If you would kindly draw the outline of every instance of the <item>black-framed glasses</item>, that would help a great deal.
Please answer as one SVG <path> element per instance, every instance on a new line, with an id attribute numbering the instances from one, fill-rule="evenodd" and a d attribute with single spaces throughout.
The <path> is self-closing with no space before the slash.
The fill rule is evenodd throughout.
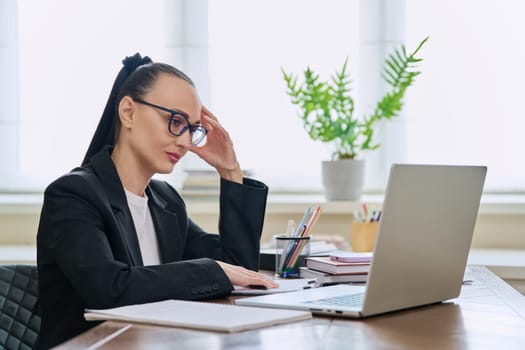
<path id="1" fill-rule="evenodd" d="M 204 126 L 200 125 L 191 125 L 188 116 L 184 112 L 173 110 L 157 105 L 138 99 L 133 99 L 135 102 L 149 106 L 166 112 L 170 113 L 170 118 L 168 122 L 168 129 L 171 134 L 175 136 L 180 136 L 189 130 L 191 138 L 191 143 L 193 146 L 197 146 L 201 144 L 205 139 L 208 131 Z"/>

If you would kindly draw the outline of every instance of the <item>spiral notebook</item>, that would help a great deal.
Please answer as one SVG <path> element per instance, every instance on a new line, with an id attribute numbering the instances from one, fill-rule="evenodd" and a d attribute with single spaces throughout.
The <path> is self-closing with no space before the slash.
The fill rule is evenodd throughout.
<path id="1" fill-rule="evenodd" d="M 225 332 L 236 332 L 309 319 L 312 317 L 311 312 L 294 310 L 258 308 L 208 302 L 202 302 L 175 300 L 164 301 L 126 306 L 109 309 L 87 309 L 84 315 L 86 320 L 114 320 L 159 325 Z"/>

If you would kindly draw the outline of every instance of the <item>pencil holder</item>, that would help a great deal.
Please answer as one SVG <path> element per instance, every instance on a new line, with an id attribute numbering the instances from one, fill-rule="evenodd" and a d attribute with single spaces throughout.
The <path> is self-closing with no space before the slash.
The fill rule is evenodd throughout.
<path id="1" fill-rule="evenodd" d="M 351 229 L 351 247 L 352 251 L 359 252 L 372 252 L 374 248 L 375 244 L 376 236 L 377 232 L 378 222 L 367 222 L 353 221 Z"/>
<path id="2" fill-rule="evenodd" d="M 288 278 L 299 277 L 299 267 L 304 265 L 304 260 L 310 253 L 310 237 L 308 236 L 304 237 L 286 234 L 274 235 L 276 241 L 275 268 L 275 277 Z"/>

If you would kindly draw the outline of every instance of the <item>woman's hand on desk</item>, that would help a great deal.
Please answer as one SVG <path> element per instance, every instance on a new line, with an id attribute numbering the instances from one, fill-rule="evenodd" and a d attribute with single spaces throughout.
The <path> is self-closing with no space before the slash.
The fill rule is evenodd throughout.
<path id="1" fill-rule="evenodd" d="M 267 276 L 261 273 L 250 270 L 240 266 L 233 265 L 220 261 L 216 261 L 223 270 L 233 285 L 242 286 L 263 286 L 267 288 L 276 288 L 280 286 L 273 280 Z"/>

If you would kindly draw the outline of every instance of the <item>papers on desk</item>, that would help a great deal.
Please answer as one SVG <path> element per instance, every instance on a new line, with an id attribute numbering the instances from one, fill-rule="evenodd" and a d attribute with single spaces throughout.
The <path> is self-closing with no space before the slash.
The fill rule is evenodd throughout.
<path id="1" fill-rule="evenodd" d="M 159 302 L 133 305 L 109 309 L 87 309 L 84 315 L 86 320 L 116 320 L 149 324 L 160 325 L 226 332 L 235 332 L 309 319 L 313 316 L 310 312 L 294 310 L 275 309 L 239 306 L 228 304 L 220 304 L 208 302 L 202 302 L 175 300 L 168 300 Z"/>
<path id="2" fill-rule="evenodd" d="M 316 280 L 311 278 L 303 278 L 299 279 L 282 279 L 274 280 L 280 284 L 278 288 L 263 289 L 237 286 L 234 286 L 234 290 L 232 291 L 232 295 L 258 295 L 279 293 L 288 292 L 306 289 L 315 287 Z"/>

